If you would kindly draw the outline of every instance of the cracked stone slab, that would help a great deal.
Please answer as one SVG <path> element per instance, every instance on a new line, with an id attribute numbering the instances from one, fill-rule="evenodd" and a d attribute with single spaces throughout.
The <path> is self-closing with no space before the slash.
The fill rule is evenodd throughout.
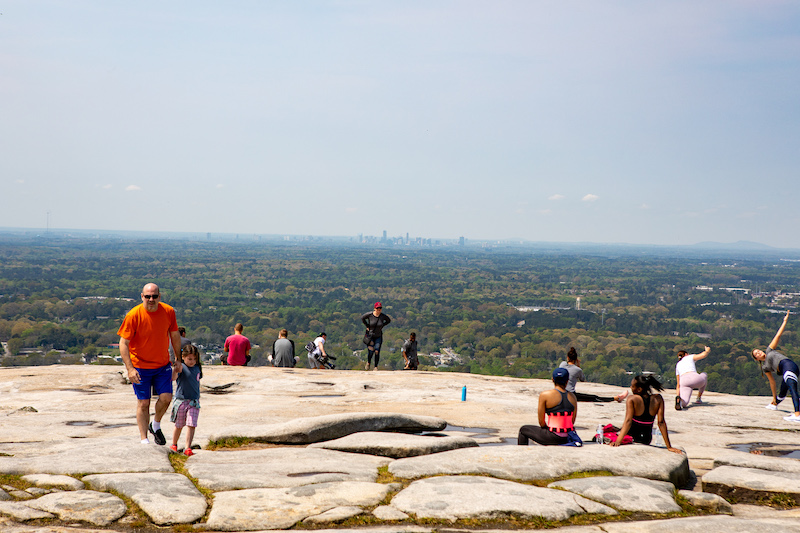
<path id="1" fill-rule="evenodd" d="M 517 531 L 525 531 L 541 533 L 542 531 L 562 533 L 607 533 L 599 526 L 567 526 L 558 528 L 543 530 L 539 529 L 535 530 L 514 530 Z M 452 528 L 448 528 L 445 530 L 438 530 L 441 531 L 446 531 L 446 533 L 476 533 L 476 530 Z M 497 529 L 481 529 L 479 533 L 509 533 L 509 530 Z"/>
<path id="2" fill-rule="evenodd" d="M 732 504 L 734 516 L 745 518 L 796 518 L 800 519 L 800 508 L 786 509 L 777 509 L 769 506 L 749 504 Z"/>
<path id="3" fill-rule="evenodd" d="M 793 473 L 800 475 L 800 460 L 786 457 L 776 457 L 733 451 L 727 451 L 715 456 L 713 463 L 714 468 L 722 466 L 732 466 L 782 472 Z"/>
<path id="4" fill-rule="evenodd" d="M 317 524 L 324 523 L 338 522 L 365 513 L 363 508 L 355 506 L 342 506 L 331 509 L 320 514 L 319 515 L 311 516 L 303 520 L 303 523 Z"/>
<path id="5" fill-rule="evenodd" d="M 89 490 L 81 490 L 77 491 L 67 491 L 49 494 L 25 503 L 30 507 L 56 515 L 62 520 L 71 521 L 75 520 L 87 522 L 100 526 L 105 526 L 122 517 L 127 511 L 125 503 L 119 498 L 111 494 Z"/>
<path id="6" fill-rule="evenodd" d="M 49 525 L 44 526 L 40 525 L 30 525 L 14 522 L 12 519 L 0 516 L 0 530 L 4 533 L 113 533 L 113 530 L 85 527 L 75 524 L 68 526 Z"/>
<path id="7" fill-rule="evenodd" d="M 383 484 L 363 482 L 341 482 L 337 483 L 322 483 L 298 487 L 282 488 L 261 488 L 219 492 L 215 494 L 214 503 L 206 524 L 207 529 L 225 531 L 246 531 L 288 528 L 310 516 L 315 516 L 337 507 L 370 507 L 382 501 L 389 492 L 389 487 Z"/>
<path id="8" fill-rule="evenodd" d="M 14 475 L 39 474 L 52 474 L 63 475 L 89 473 L 146 472 L 174 472 L 168 458 L 168 450 L 165 446 L 149 445 L 142 445 L 126 437 L 107 438 L 77 439 L 59 442 L 49 446 L 43 446 L 39 443 L 24 445 L 17 444 L 13 457 L 0 456 L 0 473 Z"/>
<path id="9" fill-rule="evenodd" d="M 30 474 L 28 475 L 21 476 L 21 479 L 30 483 L 38 487 L 47 488 L 58 488 L 66 490 L 81 490 L 85 488 L 85 484 L 81 481 L 70 476 L 62 475 L 40 474 Z"/>
<path id="10" fill-rule="evenodd" d="M 214 491 L 240 489 L 292 487 L 327 482 L 356 481 L 374 482 L 377 478 L 379 468 L 389 463 L 391 459 L 361 454 L 355 454 L 323 449 L 295 448 L 271 448 L 262 450 L 220 451 L 208 452 L 192 456 L 186 463 L 185 467 L 190 476 L 198 480 L 199 484 Z"/>
<path id="11" fill-rule="evenodd" d="M 716 494 L 686 490 L 679 490 L 678 494 L 686 499 L 692 505 L 700 509 L 708 510 L 715 513 L 722 514 L 733 514 L 733 507 L 727 500 Z"/>
<path id="12" fill-rule="evenodd" d="M 264 442 L 288 444 L 306 444 L 337 439 L 353 433 L 372 431 L 418 432 L 443 430 L 448 422 L 437 417 L 396 413 L 342 413 L 295 419 L 283 423 L 268 425 L 241 424 L 228 426 L 211 436 L 211 440 L 219 440 L 230 437 L 250 437 Z"/>
<path id="13" fill-rule="evenodd" d="M 555 482 L 547 486 L 551 488 L 559 488 L 579 494 L 592 500 L 601 502 L 620 510 L 667 514 L 671 512 L 679 512 L 681 509 L 674 500 L 674 487 L 671 483 L 627 476 L 599 476 L 593 477 L 572 479 Z"/>
<path id="14" fill-rule="evenodd" d="M 433 531 L 433 529 L 411 524 L 399 524 L 395 525 L 384 525 L 368 527 L 341 528 L 329 529 L 314 529 L 313 533 L 435 533 L 442 530 Z M 508 533 L 507 529 L 506 531 L 501 533 Z M 448 533 L 452 531 L 448 529 Z M 262 533 L 268 533 L 266 531 Z M 475 533 L 474 531 L 469 533 Z M 486 533 L 482 531 L 481 533 Z"/>
<path id="15" fill-rule="evenodd" d="M 114 490 L 128 497 L 135 503 L 158 525 L 190 523 L 202 518 L 207 508 L 206 499 L 186 476 L 175 473 L 153 473 L 149 474 L 127 473 L 125 474 L 99 474 L 86 476 L 82 479 L 93 488 L 101 490 Z"/>
<path id="16" fill-rule="evenodd" d="M 432 455 L 398 459 L 389 464 L 389 472 L 399 477 L 412 479 L 437 475 L 484 474 L 503 479 L 530 481 L 560 478 L 577 472 L 608 471 L 615 475 L 637 477 L 670 482 L 677 487 L 685 486 L 689 479 L 688 460 L 685 455 L 673 453 L 660 448 L 641 445 L 630 445 L 618 447 L 595 445 L 588 445 L 580 448 L 553 446 L 499 446 L 457 449 Z"/>
<path id="17" fill-rule="evenodd" d="M 413 457 L 423 455 L 428 455 L 450 450 L 478 446 L 477 440 L 462 436 L 451 436 L 417 435 L 400 433 L 378 432 L 359 432 L 334 440 L 311 444 L 308 448 L 322 448 L 347 452 L 367 454 L 395 458 Z"/>
<path id="18" fill-rule="evenodd" d="M 30 507 L 24 503 L 18 502 L 2 501 L 0 504 L 0 514 L 7 515 L 16 520 L 23 521 L 45 518 L 54 518 L 53 514 Z"/>
<path id="19" fill-rule="evenodd" d="M 634 522 L 622 522 L 602 524 L 602 530 L 606 533 L 742 533 L 767 532 L 772 531 L 784 533 L 800 533 L 800 520 L 789 518 L 762 518 L 758 519 L 744 518 L 722 515 L 694 517 Z"/>
<path id="20" fill-rule="evenodd" d="M 409 515 L 391 506 L 387 505 L 383 505 L 375 508 L 372 513 L 376 518 L 387 521 L 396 521 L 408 519 Z"/>
<path id="21" fill-rule="evenodd" d="M 714 493 L 737 503 L 746 503 L 772 497 L 777 494 L 787 494 L 795 500 L 796 504 L 800 506 L 800 484 L 798 484 L 798 474 L 732 466 L 720 466 L 702 476 L 702 488 L 704 492 Z"/>
<path id="22" fill-rule="evenodd" d="M 391 506 L 418 518 L 432 518 L 452 521 L 471 518 L 488 519 L 515 513 L 529 518 L 542 517 L 548 520 L 565 520 L 574 515 L 587 513 L 618 514 L 614 509 L 568 492 L 522 484 L 505 480 L 473 476 L 444 476 L 415 481 L 392 498 Z"/>

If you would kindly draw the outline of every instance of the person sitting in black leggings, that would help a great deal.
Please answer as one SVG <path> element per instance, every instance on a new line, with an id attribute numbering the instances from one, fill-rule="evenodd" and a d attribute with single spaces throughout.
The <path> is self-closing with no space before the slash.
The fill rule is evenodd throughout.
<path id="1" fill-rule="evenodd" d="M 574 394 L 565 389 L 570 375 L 565 368 L 556 368 L 553 373 L 552 377 L 554 389 L 540 393 L 538 404 L 538 426 L 525 425 L 520 428 L 518 436 L 518 445 L 527 445 L 530 439 L 542 445 L 563 445 L 569 441 L 567 433 L 574 430 L 574 423 L 577 413 L 577 400 Z"/>

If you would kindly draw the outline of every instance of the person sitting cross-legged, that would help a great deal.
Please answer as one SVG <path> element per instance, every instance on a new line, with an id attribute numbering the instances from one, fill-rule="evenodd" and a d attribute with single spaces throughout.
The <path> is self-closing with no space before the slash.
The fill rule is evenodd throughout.
<path id="1" fill-rule="evenodd" d="M 556 368 L 553 372 L 552 377 L 554 388 L 540 393 L 538 404 L 538 426 L 530 425 L 525 425 L 520 428 L 518 436 L 518 445 L 528 445 L 528 441 L 532 440 L 542 445 L 564 445 L 570 442 L 570 434 L 574 434 L 574 422 L 576 418 L 578 404 L 575 394 L 566 390 L 569 374 L 565 368 Z"/>

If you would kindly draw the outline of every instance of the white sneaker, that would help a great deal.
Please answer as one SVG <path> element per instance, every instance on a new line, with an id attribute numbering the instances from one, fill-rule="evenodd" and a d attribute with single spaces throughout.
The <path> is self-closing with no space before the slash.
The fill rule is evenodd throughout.
<path id="1" fill-rule="evenodd" d="M 784 417 L 783 418 L 784 420 L 789 421 L 796 422 L 800 422 L 800 416 L 797 416 L 793 414 L 792 415 Z"/>
<path id="2" fill-rule="evenodd" d="M 777 411 L 777 406 L 773 404 L 769 404 L 765 406 L 765 408 L 770 410 Z"/>

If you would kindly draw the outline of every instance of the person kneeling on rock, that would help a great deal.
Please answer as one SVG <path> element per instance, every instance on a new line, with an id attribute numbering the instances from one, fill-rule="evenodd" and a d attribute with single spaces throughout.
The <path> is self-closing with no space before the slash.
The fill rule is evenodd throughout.
<path id="1" fill-rule="evenodd" d="M 558 368 L 553 371 L 552 379 L 554 384 L 554 389 L 543 392 L 539 395 L 538 408 L 538 426 L 525 425 L 520 428 L 518 436 L 518 445 L 528 445 L 529 439 L 543 445 L 571 445 L 582 446 L 581 441 L 574 429 L 574 424 L 577 414 L 577 401 L 575 394 L 566 390 L 569 374 L 566 368 Z"/>

